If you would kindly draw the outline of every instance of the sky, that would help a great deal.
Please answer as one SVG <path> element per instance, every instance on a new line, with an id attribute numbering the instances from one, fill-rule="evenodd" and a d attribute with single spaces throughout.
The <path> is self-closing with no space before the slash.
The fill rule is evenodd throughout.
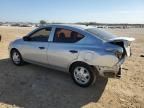
<path id="1" fill-rule="evenodd" d="M 144 24 L 144 0 L 0 0 L 0 21 L 5 22 L 5 21 L 16 22 L 38 22 L 41 20 L 45 20 L 49 22 L 87 22 L 108 23 L 129 23 L 136 24 L 134 23 Z"/>

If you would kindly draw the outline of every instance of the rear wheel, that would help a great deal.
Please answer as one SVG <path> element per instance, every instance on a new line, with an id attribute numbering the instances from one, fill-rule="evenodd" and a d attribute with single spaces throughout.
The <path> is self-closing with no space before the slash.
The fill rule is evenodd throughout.
<path id="1" fill-rule="evenodd" d="M 90 66 L 84 63 L 79 63 L 81 64 L 76 64 L 73 66 L 72 67 L 70 71 L 71 71 L 72 78 L 76 84 L 82 87 L 87 87 L 94 83 L 96 78 L 96 75 Z"/>
<path id="2" fill-rule="evenodd" d="M 11 57 L 12 62 L 16 65 L 19 66 L 23 64 L 24 62 L 21 55 L 18 50 L 14 49 L 15 50 L 12 50 L 10 55 Z"/>

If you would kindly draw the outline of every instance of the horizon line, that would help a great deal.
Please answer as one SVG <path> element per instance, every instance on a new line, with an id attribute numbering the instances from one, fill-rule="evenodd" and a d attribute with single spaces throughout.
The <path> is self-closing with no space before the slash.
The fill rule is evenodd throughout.
<path id="1" fill-rule="evenodd" d="M 45 20 L 43 20 L 47 22 L 47 24 L 56 23 L 70 24 L 84 23 L 90 23 L 103 24 L 140 24 L 144 25 L 144 23 L 117 23 L 103 22 L 99 22 L 89 21 L 85 22 L 87 21 L 77 22 L 69 22 L 55 21 L 48 22 Z M 27 21 L 0 21 L 0 23 L 40 23 L 40 20 L 39 22 Z"/>

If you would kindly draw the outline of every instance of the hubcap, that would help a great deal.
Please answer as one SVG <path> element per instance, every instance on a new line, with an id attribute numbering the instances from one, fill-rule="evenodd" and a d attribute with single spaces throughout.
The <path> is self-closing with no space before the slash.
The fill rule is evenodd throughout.
<path id="1" fill-rule="evenodd" d="M 76 67 L 74 70 L 74 77 L 77 82 L 81 84 L 85 84 L 89 82 L 88 81 L 90 80 L 90 74 L 88 70 L 84 67 Z"/>
<path id="2" fill-rule="evenodd" d="M 17 52 L 13 52 L 12 58 L 14 62 L 14 63 L 19 64 L 20 62 L 20 56 Z"/>

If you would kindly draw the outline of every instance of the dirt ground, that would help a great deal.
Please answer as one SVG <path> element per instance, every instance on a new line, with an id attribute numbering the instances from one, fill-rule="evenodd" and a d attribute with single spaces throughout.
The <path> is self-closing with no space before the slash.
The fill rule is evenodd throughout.
<path id="1" fill-rule="evenodd" d="M 13 65 L 9 59 L 7 48 L 10 41 L 25 35 L 34 28 L 5 27 L 0 27 L 0 33 L 2 36 L 2 40 L 0 43 L 0 108 L 81 108 L 79 107 L 86 108 L 144 108 L 144 58 L 139 56 L 144 54 L 144 29 L 137 29 L 139 28 L 131 29 L 106 29 L 109 31 L 120 36 L 131 36 L 136 38 L 136 41 L 133 43 L 132 48 L 133 53 L 132 57 L 128 58 L 123 67 L 122 79 L 109 79 L 99 78 L 95 85 L 91 86 L 88 88 L 81 88 L 74 84 L 69 74 L 30 64 L 21 67 L 17 67 Z"/>

